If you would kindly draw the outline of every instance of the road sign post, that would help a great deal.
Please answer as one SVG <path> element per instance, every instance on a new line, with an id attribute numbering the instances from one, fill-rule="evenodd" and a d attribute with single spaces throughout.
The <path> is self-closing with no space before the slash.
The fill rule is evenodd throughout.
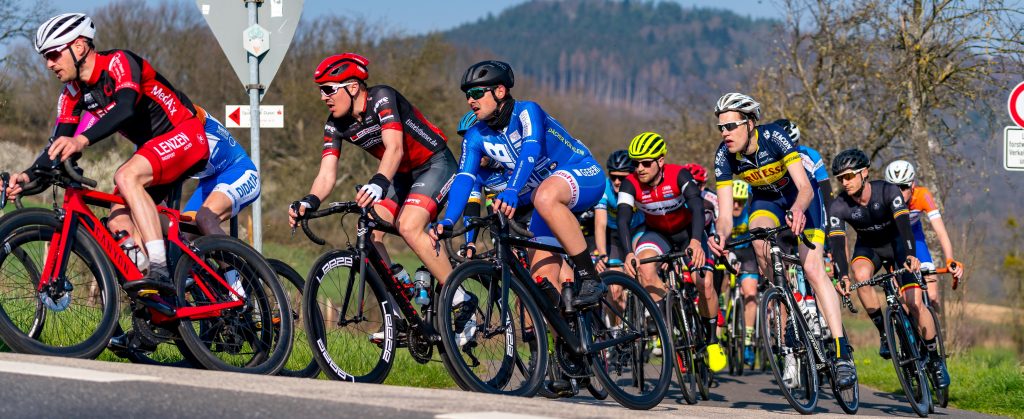
<path id="1" fill-rule="evenodd" d="M 265 0 L 197 0 L 198 6 L 232 66 L 249 95 L 251 138 L 251 157 L 258 171 L 260 170 L 260 102 L 282 62 L 300 18 L 304 0 L 270 0 L 271 8 L 262 7 Z M 262 196 L 253 205 L 253 246 L 262 252 Z M 245 15 L 239 6 L 244 6 Z"/>

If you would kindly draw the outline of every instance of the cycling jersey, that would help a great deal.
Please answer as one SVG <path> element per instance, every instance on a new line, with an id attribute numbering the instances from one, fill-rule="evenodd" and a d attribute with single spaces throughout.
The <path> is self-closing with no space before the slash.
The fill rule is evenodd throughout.
<path id="1" fill-rule="evenodd" d="M 923 213 L 927 216 L 929 220 L 933 220 L 941 218 L 940 212 L 930 191 L 925 187 L 915 185 L 908 207 L 917 250 L 916 256 L 921 262 L 922 269 L 929 270 L 936 269 L 928 246 L 925 237 L 921 215 Z"/>
<path id="2" fill-rule="evenodd" d="M 620 226 L 627 224 L 635 206 L 645 217 L 645 227 L 648 231 L 641 237 L 638 243 L 637 251 L 645 244 L 662 254 L 670 250 L 672 242 L 685 244 L 692 238 L 706 244 L 703 232 L 704 204 L 699 187 L 689 171 L 679 165 L 667 164 L 662 167 L 662 179 L 658 185 L 652 186 L 641 182 L 635 173 L 629 175 L 621 184 L 618 196 L 619 202 L 619 212 L 618 217 Z M 631 229 L 619 227 L 619 241 L 625 249 L 633 249 Z"/>
<path id="3" fill-rule="evenodd" d="M 718 197 L 715 192 L 708 188 L 704 188 L 701 193 L 704 203 L 703 208 L 705 216 L 704 224 L 706 229 L 710 229 L 719 216 Z"/>
<path id="4" fill-rule="evenodd" d="M 609 179 L 607 180 L 604 194 L 601 199 L 595 207 L 595 209 L 602 209 L 607 211 L 607 228 L 610 230 L 616 230 L 618 225 L 617 217 L 618 213 L 618 194 L 614 191 L 614 187 Z M 644 224 L 644 216 L 642 212 L 636 212 L 632 217 L 629 224 L 632 229 L 639 227 Z"/>
<path id="5" fill-rule="evenodd" d="M 825 166 L 822 158 L 819 152 L 812 148 L 802 145 L 795 147 L 801 155 L 802 162 L 807 172 L 812 175 L 811 178 L 815 180 L 820 184 L 828 181 L 829 177 L 828 172 Z"/>
<path id="6" fill-rule="evenodd" d="M 361 120 L 348 115 L 338 118 L 328 117 L 325 127 L 322 157 L 330 155 L 339 156 L 341 147 L 344 142 L 349 142 L 365 150 L 380 160 L 386 150 L 382 140 L 382 131 L 387 130 L 397 130 L 403 132 L 403 153 L 398 172 L 407 173 L 423 164 L 434 155 L 447 149 L 446 139 L 441 130 L 431 123 L 397 91 L 390 86 L 380 85 L 368 88 Z"/>
<path id="7" fill-rule="evenodd" d="M 833 249 L 846 249 L 846 224 L 852 226 L 857 233 L 855 248 L 872 249 L 893 248 L 890 257 L 897 258 L 893 263 L 902 263 L 901 253 L 915 255 L 916 249 L 909 221 L 909 211 L 898 186 L 881 180 L 870 181 L 870 196 L 866 205 L 861 205 L 845 192 L 833 201 L 829 211 L 829 234 Z M 846 258 L 836 257 L 839 276 L 847 275 L 848 270 Z M 873 262 L 876 270 L 883 266 Z"/>
<path id="8" fill-rule="evenodd" d="M 199 180 L 199 185 L 182 210 L 183 212 L 198 211 L 212 192 L 221 192 L 231 200 L 233 217 L 261 196 L 261 179 L 256 167 L 243 148 L 231 135 L 224 125 L 197 106 L 197 112 L 200 120 L 205 121 L 204 128 L 207 134 L 210 156 L 205 169 L 192 177 Z"/>
<path id="9" fill-rule="evenodd" d="M 517 192 L 520 202 L 527 203 L 532 202 L 532 192 L 547 177 L 558 177 L 566 181 L 571 191 L 569 206 L 571 211 L 580 212 L 592 208 L 599 200 L 605 184 L 604 172 L 585 146 L 566 131 L 557 120 L 545 113 L 537 103 L 525 101 L 515 101 L 512 105 L 512 116 L 507 126 L 499 132 L 485 124 L 476 123 L 465 134 L 459 172 L 456 176 L 451 188 L 451 199 L 445 215 L 446 220 L 455 220 L 462 214 L 470 192 L 480 173 L 480 159 L 486 156 L 506 170 L 512 171 L 507 178 L 506 191 Z M 530 223 L 530 230 L 537 236 L 551 236 L 549 228 L 535 211 Z"/>
<path id="10" fill-rule="evenodd" d="M 130 51 L 124 50 L 96 52 L 93 71 L 89 80 L 85 82 L 76 80 L 66 83 L 58 101 L 58 112 L 56 136 L 71 136 L 80 123 L 82 112 L 91 112 L 100 120 L 82 133 L 92 145 L 117 131 L 138 146 L 167 133 L 195 116 L 195 110 L 190 100 L 175 88 L 145 60 Z"/>
<path id="11" fill-rule="evenodd" d="M 192 177 L 196 179 L 202 179 L 224 173 L 233 166 L 245 161 L 251 162 L 243 146 L 237 142 L 222 123 L 204 112 L 200 112 L 207 137 L 210 154 L 206 167 Z"/>
<path id="12" fill-rule="evenodd" d="M 750 206 L 745 204 L 739 217 L 735 216 L 733 218 L 733 229 L 730 238 L 734 241 L 739 241 L 750 237 L 749 228 Z M 735 248 L 744 248 L 750 246 L 750 243 L 746 243 Z"/>

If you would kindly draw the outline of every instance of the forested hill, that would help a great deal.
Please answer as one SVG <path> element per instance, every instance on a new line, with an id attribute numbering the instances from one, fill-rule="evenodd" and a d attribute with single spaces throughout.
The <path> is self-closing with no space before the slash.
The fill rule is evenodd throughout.
<path id="1" fill-rule="evenodd" d="M 722 10 L 685 8 L 673 2 L 590 0 L 571 0 L 565 1 L 535 0 L 444 32 L 444 38 L 459 46 L 490 50 L 497 56 L 514 63 L 517 71 L 558 92 L 574 91 L 588 93 L 607 103 L 624 103 L 635 109 L 658 103 L 664 98 L 683 93 L 695 93 L 699 96 L 711 86 L 717 95 L 720 89 L 733 87 L 738 82 L 749 82 L 758 62 L 766 58 L 773 47 L 773 27 L 777 22 L 770 20 L 755 20 Z"/>

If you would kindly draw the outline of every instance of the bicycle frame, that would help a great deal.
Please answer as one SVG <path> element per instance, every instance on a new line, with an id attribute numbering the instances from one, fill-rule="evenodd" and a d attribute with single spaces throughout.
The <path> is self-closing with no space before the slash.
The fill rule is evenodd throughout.
<path id="1" fill-rule="evenodd" d="M 142 273 L 123 251 L 106 227 L 88 207 L 95 206 L 109 208 L 114 204 L 126 205 L 124 197 L 102 192 L 82 189 L 76 185 L 70 185 L 65 188 L 63 207 L 57 210 L 58 217 L 63 221 L 60 231 L 55 231 L 50 243 L 43 272 L 37 290 L 39 292 L 51 292 L 55 289 L 64 291 L 65 272 L 72 240 L 79 229 L 83 229 L 86 233 L 96 239 L 105 255 L 113 264 L 123 282 L 137 281 L 143 278 Z M 196 277 L 196 283 L 207 298 L 215 304 L 176 308 L 173 315 L 167 315 L 157 310 L 152 310 L 153 320 L 157 324 L 182 319 L 199 319 L 219 317 L 222 310 L 240 307 L 246 303 L 221 276 L 194 253 L 190 246 L 183 241 L 179 223 L 180 215 L 179 211 L 165 207 L 157 206 L 158 213 L 165 215 L 170 221 L 167 239 L 172 243 L 171 249 L 187 255 L 222 286 L 239 299 L 230 301 L 216 302 L 220 300 L 205 282 Z M 174 252 L 168 260 L 176 260 Z"/>

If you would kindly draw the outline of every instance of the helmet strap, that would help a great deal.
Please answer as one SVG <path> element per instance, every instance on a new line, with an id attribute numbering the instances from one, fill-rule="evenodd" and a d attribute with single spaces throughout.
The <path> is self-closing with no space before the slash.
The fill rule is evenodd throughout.
<path id="1" fill-rule="evenodd" d="M 497 103 L 497 109 L 485 122 L 488 126 L 496 131 L 500 131 L 507 127 L 510 121 L 515 102 L 510 93 L 506 92 L 505 98 L 498 100 L 492 89 L 491 93 L 492 97 Z"/>
<path id="2" fill-rule="evenodd" d="M 92 50 L 90 41 L 86 43 L 88 49 L 82 54 L 81 58 L 77 57 L 76 56 L 73 49 L 73 45 L 68 45 L 69 53 L 71 54 L 73 61 L 75 65 L 76 73 L 75 77 L 77 78 L 81 76 L 81 67 L 84 63 L 88 53 Z"/>

